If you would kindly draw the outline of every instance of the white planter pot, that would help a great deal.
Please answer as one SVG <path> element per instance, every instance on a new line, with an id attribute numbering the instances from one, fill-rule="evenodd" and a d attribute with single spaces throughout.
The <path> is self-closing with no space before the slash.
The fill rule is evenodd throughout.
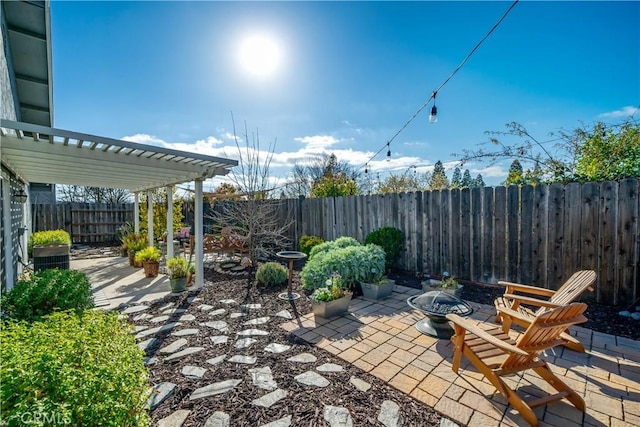
<path id="1" fill-rule="evenodd" d="M 324 318 L 328 318 L 338 316 L 348 312 L 348 307 L 352 297 L 351 293 L 343 297 L 332 301 L 327 302 L 321 301 L 316 301 L 312 300 L 312 307 L 314 316 L 316 316 Z"/>

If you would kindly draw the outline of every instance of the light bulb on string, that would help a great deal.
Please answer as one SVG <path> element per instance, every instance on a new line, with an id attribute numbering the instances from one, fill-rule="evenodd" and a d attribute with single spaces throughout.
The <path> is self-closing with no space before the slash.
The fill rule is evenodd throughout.
<path id="1" fill-rule="evenodd" d="M 365 164 L 365 168 L 364 173 L 367 174 L 368 174 L 368 164 Z"/>
<path id="2" fill-rule="evenodd" d="M 432 95 L 434 102 L 434 104 L 432 108 L 429 116 L 429 122 L 431 123 L 435 123 L 438 121 L 437 114 L 437 108 L 435 104 L 436 96 L 437 92 L 433 92 L 433 95 Z"/>
<path id="3" fill-rule="evenodd" d="M 388 141 L 387 145 L 388 149 L 387 153 L 386 160 L 389 162 L 391 158 L 391 153 L 389 143 Z"/>

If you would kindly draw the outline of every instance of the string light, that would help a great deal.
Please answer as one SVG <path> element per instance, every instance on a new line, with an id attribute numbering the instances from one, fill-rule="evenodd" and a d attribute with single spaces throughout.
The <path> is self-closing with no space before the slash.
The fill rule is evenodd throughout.
<path id="1" fill-rule="evenodd" d="M 429 122 L 431 123 L 435 123 L 438 121 L 437 114 L 437 108 L 435 103 L 436 99 L 437 92 L 433 92 L 432 96 L 434 103 L 429 116 Z"/>
<path id="2" fill-rule="evenodd" d="M 368 163 L 365 164 L 365 169 L 364 173 L 367 174 L 368 174 Z"/>
<path id="3" fill-rule="evenodd" d="M 385 160 L 390 161 L 391 155 L 390 146 L 390 142 L 387 142 L 387 149 L 388 147 L 387 155 L 387 159 Z"/>

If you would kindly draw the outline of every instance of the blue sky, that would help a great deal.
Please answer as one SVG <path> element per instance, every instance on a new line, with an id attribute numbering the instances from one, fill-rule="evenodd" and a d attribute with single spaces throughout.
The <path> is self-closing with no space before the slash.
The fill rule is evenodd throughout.
<path id="1" fill-rule="evenodd" d="M 277 139 L 272 168 L 273 178 L 284 178 L 293 164 L 327 151 L 360 167 L 403 126 L 510 6 L 509 2 L 64 2 L 53 1 L 52 8 L 54 127 L 235 158 L 231 116 L 259 132 L 262 148 Z M 391 144 L 392 160 L 385 161 L 386 148 L 369 164 L 370 171 L 403 173 L 412 165 L 432 166 L 438 159 L 452 165 L 456 154 L 488 140 L 485 131 L 503 130 L 506 123 L 516 120 L 543 141 L 551 132 L 601 120 L 615 124 L 640 104 L 640 2 L 545 2 L 521 1 L 437 96 L 438 123 L 428 123 L 429 105 Z M 277 45 L 276 53 L 268 54 L 270 44 L 261 49 L 250 71 L 238 59 L 244 41 L 253 35 Z M 505 179 L 508 163 L 488 168 L 483 164 L 466 164 L 473 174 L 482 173 L 486 183 L 495 185 Z M 261 75 L 276 57 L 281 59 L 271 74 Z"/>

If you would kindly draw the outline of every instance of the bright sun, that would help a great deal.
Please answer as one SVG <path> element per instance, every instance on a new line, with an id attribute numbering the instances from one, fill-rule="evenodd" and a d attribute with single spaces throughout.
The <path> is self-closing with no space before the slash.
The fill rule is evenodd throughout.
<path id="1" fill-rule="evenodd" d="M 269 37 L 261 35 L 256 35 L 245 38 L 240 45 L 239 56 L 240 64 L 245 71 L 256 77 L 267 77 L 274 74 L 280 66 L 282 59 L 282 50 L 277 41 Z"/>

